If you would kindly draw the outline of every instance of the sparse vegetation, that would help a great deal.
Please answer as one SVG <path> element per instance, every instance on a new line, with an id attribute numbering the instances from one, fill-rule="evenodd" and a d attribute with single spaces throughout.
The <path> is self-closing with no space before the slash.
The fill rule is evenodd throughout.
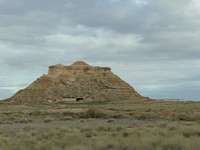
<path id="1" fill-rule="evenodd" d="M 103 150 L 192 150 L 199 150 L 200 144 L 200 102 L 165 102 L 143 101 L 141 102 L 114 102 L 116 103 L 108 102 L 69 103 L 47 103 L 43 102 L 31 104 L 32 103 L 6 103 L 0 102 L 0 149 L 7 150 L 19 150 L 23 149 L 46 150 L 69 150 L 92 150 L 96 149 Z"/>
<path id="2" fill-rule="evenodd" d="M 53 120 L 54 119 L 50 117 L 46 117 L 45 119 L 44 117 L 44 122 L 49 123 L 47 122 L 52 122 Z"/>
<path id="3" fill-rule="evenodd" d="M 60 119 L 67 121 L 68 120 L 73 120 L 72 116 L 65 116 Z"/>
<path id="4" fill-rule="evenodd" d="M 89 108 L 85 113 L 84 117 L 87 118 L 102 118 L 106 116 L 106 114 L 99 110 L 94 108 Z"/>
<path id="5" fill-rule="evenodd" d="M 115 122 L 115 119 L 111 119 L 113 118 L 110 119 L 106 122 L 110 123 Z"/>

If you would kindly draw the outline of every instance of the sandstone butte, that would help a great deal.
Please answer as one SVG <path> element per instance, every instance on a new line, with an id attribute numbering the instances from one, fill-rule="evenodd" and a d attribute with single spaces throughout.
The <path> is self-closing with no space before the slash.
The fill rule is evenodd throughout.
<path id="1" fill-rule="evenodd" d="M 111 72 L 111 68 L 107 67 L 97 67 L 91 66 L 86 63 L 82 61 L 78 61 L 69 66 L 65 66 L 61 64 L 58 64 L 54 66 L 50 66 L 47 75 L 45 74 L 39 78 L 26 88 L 17 92 L 15 95 L 5 101 L 58 101 L 77 100 L 75 101 L 83 100 L 87 101 L 104 100 L 138 100 L 144 98 L 132 88 L 129 84 L 125 82 L 116 75 Z"/>

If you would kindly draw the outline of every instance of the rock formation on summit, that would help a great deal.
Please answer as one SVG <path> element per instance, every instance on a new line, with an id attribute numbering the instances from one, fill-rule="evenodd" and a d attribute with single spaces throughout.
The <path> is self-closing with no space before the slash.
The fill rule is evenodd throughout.
<path id="1" fill-rule="evenodd" d="M 42 76 L 31 84 L 31 85 L 24 89 L 19 91 L 12 97 L 7 100 L 10 101 L 30 101 L 61 100 L 73 98 L 80 98 L 86 100 L 120 100 L 135 99 L 139 99 L 143 97 L 135 91 L 130 85 L 122 80 L 116 75 L 111 72 L 111 68 L 105 67 L 94 67 L 89 65 L 82 61 L 78 61 L 70 66 L 66 66 L 59 64 L 54 66 L 50 66 L 49 69 L 48 74 Z"/>

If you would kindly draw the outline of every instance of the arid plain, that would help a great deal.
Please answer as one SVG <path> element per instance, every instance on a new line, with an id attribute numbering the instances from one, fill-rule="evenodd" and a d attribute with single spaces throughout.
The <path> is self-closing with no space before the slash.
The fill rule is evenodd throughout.
<path id="1" fill-rule="evenodd" d="M 61 64 L 49 67 L 49 71 L 47 75 L 43 75 L 26 88 L 17 92 L 15 95 L 10 98 L 0 102 L 0 149 L 5 150 L 200 150 L 200 102 L 184 101 L 171 100 L 165 101 L 154 100 L 147 97 L 143 97 L 138 93 L 128 84 L 112 73 L 110 68 L 106 67 L 94 67 L 89 65 L 84 62 L 79 61 L 69 66 L 65 66 Z"/>
<path id="2" fill-rule="evenodd" d="M 75 102 L 71 103 L 63 102 L 47 103 L 49 102 L 27 103 L 16 102 L 10 103 L 0 102 L 0 148 L 6 150 L 26 150 L 30 149 L 43 150 L 92 150 L 96 149 L 109 150 L 161 150 L 199 150 L 200 146 L 200 102 L 173 102 L 151 101 L 126 101 L 122 102 L 104 101 L 96 101 L 94 102 Z"/>

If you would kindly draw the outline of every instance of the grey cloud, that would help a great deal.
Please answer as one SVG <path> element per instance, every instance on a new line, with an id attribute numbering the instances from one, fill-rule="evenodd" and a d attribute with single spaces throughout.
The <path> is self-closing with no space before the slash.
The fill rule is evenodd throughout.
<path id="1" fill-rule="evenodd" d="M 0 89 L 0 100 L 1 100 L 11 97 L 11 95 L 15 94 L 10 90 L 8 90 Z"/>
<path id="2" fill-rule="evenodd" d="M 45 0 L 41 1 L 37 0 L 33 1 L 29 0 L 4 0 L 0 0 L 0 61 L 2 74 L 0 80 L 9 74 L 9 78 L 18 79 L 20 83 L 16 83 L 12 80 L 10 83 L 17 87 L 18 84 L 26 84 L 32 81 L 41 74 L 47 72 L 47 66 L 58 63 L 62 63 L 68 65 L 77 60 L 84 60 L 95 65 L 111 66 L 114 72 L 130 83 L 144 95 L 158 98 L 163 96 L 176 97 L 198 98 L 198 84 L 200 56 L 199 44 L 200 40 L 199 36 L 200 16 L 198 1 L 194 0 L 169 0 L 165 1 L 159 0 L 100 0 L 88 0 L 84 1 L 80 0 Z M 32 76 L 23 81 L 17 76 Z M 1 83 L 2 89 L 6 86 L 7 82 Z M 189 92 L 189 94 L 182 94 Z"/>

